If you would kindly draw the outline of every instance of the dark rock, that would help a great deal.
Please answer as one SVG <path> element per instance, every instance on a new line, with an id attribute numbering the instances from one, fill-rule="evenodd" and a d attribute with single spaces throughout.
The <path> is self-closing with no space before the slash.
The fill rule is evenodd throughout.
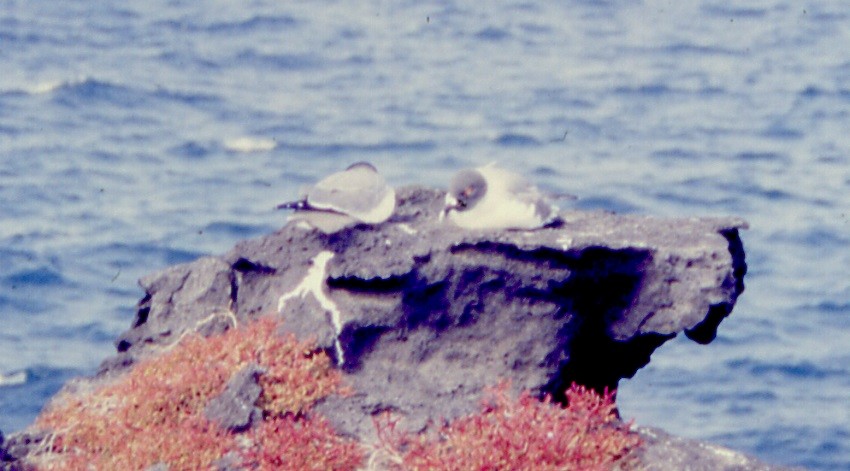
<path id="1" fill-rule="evenodd" d="M 11 468 L 11 462 L 15 459 L 6 452 L 5 442 L 5 438 L 1 430 L 0 433 L 0 471 L 4 471 Z"/>
<path id="2" fill-rule="evenodd" d="M 254 424 L 262 420 L 262 411 L 255 405 L 260 396 L 262 389 L 257 380 L 264 370 L 256 365 L 250 365 L 235 373 L 226 385 L 222 393 L 212 399 L 205 409 L 205 416 L 212 421 L 233 432 L 241 432 L 250 428 Z"/>
<path id="3" fill-rule="evenodd" d="M 670 435 L 660 429 L 640 427 L 637 431 L 643 439 L 644 444 L 640 449 L 638 457 L 639 466 L 628 469 L 636 471 L 666 471 L 670 470 L 687 471 L 784 471 L 799 470 L 803 468 L 788 468 L 770 465 L 724 447 Z"/>
<path id="4" fill-rule="evenodd" d="M 734 218 L 666 219 L 595 212 L 567 212 L 562 225 L 535 231 L 466 231 L 438 221 L 444 193 L 424 188 L 405 188 L 398 190 L 399 206 L 392 220 L 377 227 L 363 226 L 330 235 L 289 225 L 269 236 L 241 242 L 224 257 L 207 257 L 141 280 L 145 292 L 132 328 L 118 341 L 119 357 L 104 364 L 106 373 L 112 364 L 121 367 L 192 330 L 209 333 L 225 329 L 232 321 L 278 312 L 285 317 L 285 328 L 301 336 L 315 338 L 335 359 L 358 394 L 348 398 L 330 398 L 318 407 L 343 431 L 367 438 L 372 432 L 371 414 L 388 409 L 404 415 L 407 427 L 417 430 L 436 417 L 450 418 L 476 410 L 482 387 L 510 378 L 514 387 L 558 395 L 573 381 L 599 389 L 613 387 L 647 363 L 653 350 L 681 331 L 698 342 L 709 342 L 743 290 L 744 254 L 738 230 L 747 224 Z"/>
<path id="5" fill-rule="evenodd" d="M 597 212 L 566 212 L 560 225 L 535 231 L 465 231 L 438 220 L 445 193 L 416 186 L 397 190 L 398 210 L 390 221 L 375 227 L 363 225 L 330 235 L 289 225 L 271 235 L 241 242 L 228 254 L 176 266 L 140 280 L 145 292 L 132 327 L 117 340 L 118 355 L 104 362 L 91 384 L 114 377 L 141 358 L 156 353 L 192 330 L 208 335 L 263 314 L 283 315 L 285 329 L 305 338 L 314 338 L 343 371 L 355 395 L 328 398 L 316 406 L 341 431 L 367 441 L 374 437 L 373 414 L 391 410 L 404 418 L 401 426 L 418 431 L 434 420 L 451 419 L 478 410 L 482 389 L 509 378 L 514 388 L 554 394 L 556 400 L 571 381 L 600 389 L 614 387 L 646 364 L 655 348 L 681 332 L 699 343 L 711 342 L 721 321 L 730 313 L 742 289 L 746 265 L 738 231 L 747 224 L 736 218 L 668 219 Z M 256 369 L 246 369 L 233 377 L 224 392 L 207 407 L 206 415 L 237 431 L 250 426 L 258 393 Z M 655 441 L 646 458 L 677 460 L 676 455 L 665 456 Z M 222 460 L 221 467 L 227 469 L 233 464 Z"/>
<path id="6" fill-rule="evenodd" d="M 137 313 L 131 329 L 122 334 L 116 342 L 116 347 L 119 353 L 127 352 L 131 346 L 169 344 L 188 330 L 209 334 L 226 330 L 229 325 L 227 321 L 233 288 L 233 272 L 231 265 L 218 258 L 206 257 L 189 264 L 177 265 L 157 274 L 140 280 L 140 284 L 147 294 L 139 303 Z M 118 356 L 123 360 L 112 360 L 113 364 L 125 366 L 131 363 L 122 355 Z"/>
<path id="7" fill-rule="evenodd" d="M 26 431 L 9 436 L 2 445 L 2 459 L 0 459 L 0 471 L 31 471 L 35 469 L 34 467 L 29 465 L 25 462 L 25 458 L 35 451 L 42 449 L 45 445 L 45 440 L 49 439 L 49 434 L 45 432 L 32 432 Z"/>

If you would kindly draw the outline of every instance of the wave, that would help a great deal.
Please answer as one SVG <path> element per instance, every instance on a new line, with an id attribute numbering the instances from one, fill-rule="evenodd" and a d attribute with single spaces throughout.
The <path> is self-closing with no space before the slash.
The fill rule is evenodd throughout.
<path id="1" fill-rule="evenodd" d="M 0 387 L 4 387 L 17 386 L 25 384 L 29 379 L 29 374 L 27 370 L 20 370 L 7 373 L 0 373 Z"/>
<path id="2" fill-rule="evenodd" d="M 301 22 L 293 16 L 287 15 L 256 15 L 241 19 L 235 19 L 231 21 L 213 21 L 206 23 L 189 18 L 174 19 L 158 21 L 154 25 L 155 27 L 180 33 L 191 32 L 198 32 L 212 34 L 235 34 L 262 31 L 277 31 L 298 26 Z"/>
<path id="3" fill-rule="evenodd" d="M 205 31 L 215 34 L 218 33 L 232 33 L 255 32 L 259 30 L 276 31 L 285 28 L 292 28 L 298 25 L 300 21 L 289 15 L 275 16 L 258 15 L 242 20 L 210 23 L 204 27 Z"/>
<path id="4" fill-rule="evenodd" d="M 225 140 L 224 145 L 225 149 L 232 152 L 245 153 L 262 152 L 272 150 L 277 146 L 277 142 L 273 139 L 244 136 Z"/>
<path id="5" fill-rule="evenodd" d="M 85 82 L 90 79 L 84 77 L 80 77 L 73 79 L 55 79 L 39 80 L 11 86 L 4 90 L 0 91 L 0 93 L 5 94 L 44 95 L 50 94 L 59 90 L 75 86 Z"/>
<path id="6" fill-rule="evenodd" d="M 29 426 L 44 406 L 45 402 L 59 390 L 66 381 L 73 377 L 92 373 L 81 369 L 65 368 L 59 368 L 43 365 L 32 365 L 24 369 L 0 374 L 11 378 L 12 383 L 0 388 L 0 404 L 15 404 L 0 414 L 0 430 L 6 433 L 13 433 Z"/>
<path id="7" fill-rule="evenodd" d="M 221 101 L 218 97 L 200 93 L 169 90 L 161 87 L 145 88 L 132 83 L 124 84 L 91 77 L 81 77 L 72 79 L 34 81 L 30 83 L 14 85 L 4 90 L 0 90 L 0 95 L 25 95 L 36 96 L 47 95 L 52 96 L 57 103 L 68 106 L 90 106 L 96 102 L 104 102 L 126 108 L 135 108 L 141 106 L 150 107 L 155 101 L 176 102 L 196 107 L 213 107 L 219 105 Z"/>
<path id="8" fill-rule="evenodd" d="M 299 151 L 314 151 L 326 155 L 347 155 L 353 153 L 407 152 L 421 152 L 433 150 L 437 147 L 436 141 L 428 140 L 420 140 L 418 141 L 390 141 L 367 143 L 354 143 L 350 142 L 330 143 L 316 143 L 312 144 L 302 143 L 279 143 L 279 146 L 288 150 Z"/>
<path id="9" fill-rule="evenodd" d="M 13 286 L 31 285 L 44 286 L 56 286 L 64 284 L 65 281 L 61 274 L 47 267 L 41 267 L 34 269 L 22 270 L 11 274 L 4 279 L 4 282 Z"/>
<path id="10" fill-rule="evenodd" d="M 539 140 L 531 135 L 519 133 L 501 133 L 495 140 L 496 144 L 503 147 L 515 147 L 536 146 L 542 144 Z"/>
<path id="11" fill-rule="evenodd" d="M 823 380 L 830 377 L 837 378 L 845 377 L 847 373 L 847 368 L 842 366 L 820 365 L 807 360 L 793 361 L 772 361 L 756 360 L 747 358 L 727 361 L 726 366 L 733 371 L 745 370 L 751 378 L 766 380 L 770 378 L 788 380 L 798 380 L 802 379 Z"/>

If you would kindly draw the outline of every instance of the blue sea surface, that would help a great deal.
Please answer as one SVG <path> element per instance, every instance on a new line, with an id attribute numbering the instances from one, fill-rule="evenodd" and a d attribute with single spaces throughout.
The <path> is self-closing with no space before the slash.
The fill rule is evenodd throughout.
<path id="1" fill-rule="evenodd" d="M 274 204 L 296 197 L 300 187 L 358 160 L 371 160 L 394 185 L 419 183 L 443 188 L 456 169 L 495 162 L 528 175 L 544 188 L 577 194 L 576 208 L 675 217 L 734 215 L 747 219 L 752 227 L 742 233 L 749 267 L 745 292 L 713 343 L 703 346 L 681 337 L 664 345 L 635 377 L 622 383 L 618 396 L 622 414 L 636 422 L 738 449 L 773 463 L 827 470 L 850 469 L 850 49 L 850 10 L 844 2 L 751 1 L 743 7 L 720 1 L 650 2 L 635 0 L 540 2 L 500 0 L 483 4 L 455 1 L 274 1 L 216 2 L 172 0 L 117 2 L 3 0 L 0 9 L 0 378 L 25 378 L 0 387 L 0 429 L 7 434 L 28 426 L 48 399 L 69 377 L 92 373 L 114 349 L 113 339 L 130 325 L 141 292 L 136 279 L 174 264 L 229 250 L 238 240 L 270 233 L 286 222 Z"/>

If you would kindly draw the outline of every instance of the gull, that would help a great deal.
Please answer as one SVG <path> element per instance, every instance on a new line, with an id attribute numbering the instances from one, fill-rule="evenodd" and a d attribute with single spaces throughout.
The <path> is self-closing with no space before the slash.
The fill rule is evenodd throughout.
<path id="1" fill-rule="evenodd" d="M 558 219 L 558 207 L 551 202 L 550 198 L 522 176 L 491 164 L 483 167 L 462 170 L 453 177 L 445 201 L 445 206 L 440 216 L 465 229 L 504 229 L 533 230 L 555 223 Z"/>
<path id="2" fill-rule="evenodd" d="M 329 175 L 306 190 L 301 199 L 277 205 L 277 209 L 291 209 L 295 211 L 289 216 L 289 221 L 303 221 L 325 233 L 330 234 L 361 223 L 373 225 L 386 221 L 394 213 L 396 202 L 395 191 L 386 182 L 373 165 L 367 162 L 358 162 L 351 165 L 343 171 Z"/>

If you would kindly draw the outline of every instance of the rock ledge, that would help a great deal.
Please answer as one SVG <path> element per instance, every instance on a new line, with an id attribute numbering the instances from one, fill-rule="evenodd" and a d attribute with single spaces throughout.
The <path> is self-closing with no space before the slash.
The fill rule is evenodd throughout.
<path id="1" fill-rule="evenodd" d="M 362 226 L 331 235 L 289 225 L 267 236 L 238 243 L 229 253 L 175 266 L 139 281 L 145 291 L 131 328 L 116 341 L 118 354 L 104 362 L 96 378 L 73 381 L 65 389 L 83 391 L 120 374 L 139 359 L 161 351 L 192 330 L 208 335 L 263 314 L 278 313 L 285 317 L 284 328 L 300 336 L 315 338 L 337 363 L 356 392 L 352 396 L 328 398 L 317 407 L 342 432 L 369 442 L 373 437 L 372 415 L 386 410 L 401 415 L 408 430 L 422 430 L 430 421 L 454 418 L 477 411 L 482 389 L 509 378 L 514 388 L 560 397 L 566 386 L 574 382 L 600 390 L 613 387 L 645 365 L 654 349 L 681 332 L 699 343 L 711 342 L 721 321 L 729 315 L 742 290 L 746 266 L 739 232 L 747 223 L 737 218 L 668 219 L 597 212 L 566 212 L 560 225 L 535 231 L 465 231 L 437 220 L 445 193 L 417 186 L 398 189 L 398 209 L 391 220 L 376 227 Z M 704 453 L 712 446 L 687 442 L 651 429 L 641 430 L 650 445 L 643 456 L 645 469 L 663 469 L 663 463 L 675 463 L 681 469 L 773 469 L 731 452 Z M 250 426 L 252 414 L 250 399 L 255 393 L 249 380 L 230 384 L 229 395 L 207 412 L 234 429 Z M 38 438 L 24 433 L 7 440 L 7 450 L 16 447 L 15 459 L 19 459 L 21 443 Z M 246 370 L 245 379 L 258 373 Z"/>
<path id="2" fill-rule="evenodd" d="M 132 328 L 120 337 L 117 356 L 104 364 L 104 374 L 177 339 L 187 330 L 216 331 L 236 320 L 277 311 L 286 318 L 285 327 L 301 336 L 315 336 L 344 370 L 358 394 L 350 398 L 326 401 L 320 408 L 342 431 L 363 436 L 372 429 L 371 414 L 390 409 L 404 415 L 410 428 L 420 428 L 435 417 L 451 418 L 474 411 L 482 388 L 509 377 L 516 387 L 558 396 L 571 381 L 599 389 L 616 387 L 620 378 L 629 377 L 648 362 L 653 350 L 681 331 L 697 342 L 709 342 L 743 290 L 744 253 L 738 230 L 747 224 L 736 218 L 666 219 L 595 212 L 567 212 L 561 225 L 536 231 L 465 231 L 437 220 L 444 196 L 443 192 L 412 186 L 398 190 L 399 204 L 393 219 L 377 227 L 362 226 L 330 236 L 289 225 L 269 236 L 241 242 L 224 257 L 207 257 L 140 280 L 146 293 Z"/>

